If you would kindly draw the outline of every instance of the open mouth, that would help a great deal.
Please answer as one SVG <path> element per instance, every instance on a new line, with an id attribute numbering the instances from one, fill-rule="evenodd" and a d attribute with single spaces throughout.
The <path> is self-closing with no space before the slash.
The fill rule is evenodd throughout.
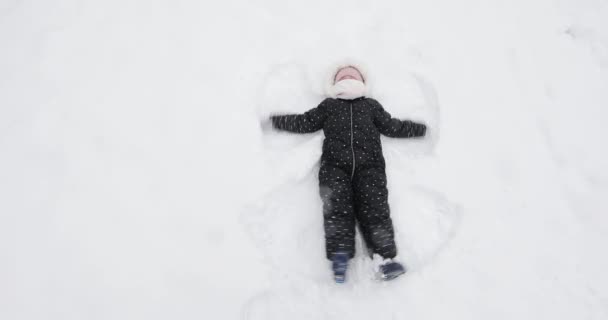
<path id="1" fill-rule="evenodd" d="M 350 79 L 357 80 L 354 76 L 348 75 L 347 75 L 340 77 L 338 80 L 338 82 L 343 80 Z"/>

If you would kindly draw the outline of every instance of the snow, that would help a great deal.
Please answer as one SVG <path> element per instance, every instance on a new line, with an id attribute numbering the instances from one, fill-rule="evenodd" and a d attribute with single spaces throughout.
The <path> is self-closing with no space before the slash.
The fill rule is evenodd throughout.
<path id="1" fill-rule="evenodd" d="M 0 7 L 0 319 L 447 319 L 607 319 L 608 313 L 607 240 L 608 153 L 605 146 L 608 87 L 608 5 L 601 0 L 475 1 L 222 1 L 31 1 L 1 0 Z M 429 123 L 429 138 L 419 141 L 384 139 L 392 211 L 401 259 L 410 272 L 389 284 L 373 280 L 374 262 L 364 257 L 360 238 L 346 285 L 333 284 L 324 255 L 320 207 L 316 178 L 322 133 L 295 136 L 260 129 L 260 122 L 269 112 L 302 112 L 323 100 L 327 76 L 336 63 L 360 61 L 368 72 L 371 94 L 395 115 Z"/>

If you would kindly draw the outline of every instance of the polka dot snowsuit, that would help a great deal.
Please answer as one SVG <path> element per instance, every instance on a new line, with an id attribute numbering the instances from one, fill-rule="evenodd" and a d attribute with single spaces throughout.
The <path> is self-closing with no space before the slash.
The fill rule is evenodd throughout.
<path id="1" fill-rule="evenodd" d="M 326 99 L 317 107 L 302 114 L 271 116 L 273 127 L 282 130 L 299 133 L 309 133 L 323 129 L 325 136 L 319 174 L 320 192 L 323 202 L 323 208 L 327 258 L 331 259 L 333 252 L 344 251 L 354 257 L 355 237 L 355 229 L 357 221 L 371 255 L 375 252 L 385 258 L 394 258 L 397 252 L 394 240 L 394 232 L 388 202 L 388 193 L 384 159 L 381 145 L 380 134 L 392 137 L 420 137 L 425 135 L 426 125 L 395 119 L 374 99 L 362 97 L 354 100 Z"/>

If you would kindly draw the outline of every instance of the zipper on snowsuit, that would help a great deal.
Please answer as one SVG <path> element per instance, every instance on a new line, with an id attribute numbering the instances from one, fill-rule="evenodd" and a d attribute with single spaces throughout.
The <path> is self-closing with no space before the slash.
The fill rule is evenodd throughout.
<path id="1" fill-rule="evenodd" d="M 353 110 L 352 101 L 350 104 L 350 113 L 351 129 L 351 133 L 350 131 L 351 137 L 351 141 L 352 161 L 352 168 L 351 179 L 354 177 L 356 160 L 355 161 L 354 141 L 353 119 Z"/>

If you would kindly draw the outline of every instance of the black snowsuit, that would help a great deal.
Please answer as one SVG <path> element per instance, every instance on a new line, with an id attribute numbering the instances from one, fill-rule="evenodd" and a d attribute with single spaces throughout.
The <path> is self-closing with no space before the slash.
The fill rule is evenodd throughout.
<path id="1" fill-rule="evenodd" d="M 333 253 L 339 251 L 348 252 L 352 259 L 355 249 L 355 226 L 358 222 L 370 254 L 376 253 L 385 258 L 394 258 L 397 252 L 394 240 L 394 232 L 389 210 L 387 182 L 385 171 L 385 162 L 382 152 L 380 134 L 392 137 L 420 137 L 425 135 L 426 125 L 395 119 L 374 99 L 362 97 L 352 100 L 347 100 L 327 98 L 316 107 L 302 114 L 271 116 L 273 127 L 282 130 L 299 133 L 310 133 L 323 129 L 325 136 L 319 174 L 320 192 L 323 202 L 324 223 L 327 259 L 331 259 Z"/>

